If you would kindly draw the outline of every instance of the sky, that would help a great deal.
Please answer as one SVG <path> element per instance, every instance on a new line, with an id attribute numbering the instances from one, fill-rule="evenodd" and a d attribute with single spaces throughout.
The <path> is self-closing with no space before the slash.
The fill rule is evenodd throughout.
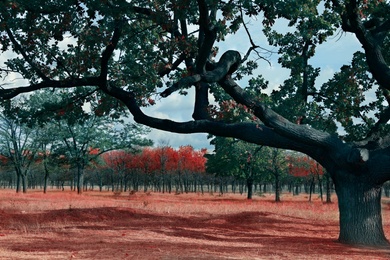
<path id="1" fill-rule="evenodd" d="M 344 64 L 350 64 L 353 53 L 362 49 L 360 44 L 353 34 L 340 32 L 340 33 L 329 38 L 327 42 L 317 48 L 316 55 L 309 62 L 312 66 L 321 68 L 321 72 L 316 82 L 318 86 L 330 79 L 337 70 Z M 163 118 L 179 121 L 188 121 L 192 119 L 191 115 L 193 111 L 194 92 L 192 89 L 186 97 L 181 96 L 175 93 L 168 97 L 157 102 L 155 106 L 149 107 L 142 110 L 147 114 Z M 155 145 L 159 145 L 160 141 L 168 142 L 170 146 L 175 148 L 184 145 L 191 145 L 196 149 L 207 148 L 212 152 L 213 148 L 207 138 L 207 134 L 181 134 L 171 133 L 153 129 L 147 137 L 154 141 Z M 269 57 L 270 64 L 265 61 L 260 61 L 259 67 L 255 72 L 253 76 L 258 76 L 255 74 L 262 74 L 265 79 L 269 81 L 270 88 L 268 92 L 282 84 L 284 80 L 288 78 L 290 71 L 281 67 L 277 62 L 278 56 L 276 53 Z M 245 30 L 241 28 L 236 35 L 227 36 L 226 41 L 215 44 L 219 47 L 219 53 L 216 60 L 227 50 L 238 50 L 243 57 L 250 46 Z M 274 47 L 269 46 L 261 31 L 261 27 L 259 22 L 255 23 L 251 22 L 248 27 L 256 44 L 270 50 L 277 51 Z M 285 30 L 285 24 L 275 24 L 276 28 L 280 27 L 281 30 Z M 245 87 L 248 78 L 239 82 L 241 87 Z"/>

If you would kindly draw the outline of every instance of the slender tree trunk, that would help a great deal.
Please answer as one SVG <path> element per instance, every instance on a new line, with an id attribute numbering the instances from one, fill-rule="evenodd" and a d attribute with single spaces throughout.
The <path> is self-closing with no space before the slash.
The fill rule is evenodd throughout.
<path id="1" fill-rule="evenodd" d="M 162 181 L 162 192 L 164 195 L 165 191 L 165 184 L 166 186 L 165 179 L 165 174 L 166 173 L 162 172 L 162 177 L 161 175 Z"/>
<path id="2" fill-rule="evenodd" d="M 219 192 L 221 195 L 224 194 L 223 185 L 223 181 L 221 176 L 219 179 L 219 188 L 220 192 Z"/>
<path id="3" fill-rule="evenodd" d="M 240 195 L 242 195 L 244 191 L 244 188 L 242 187 L 244 187 L 242 182 L 240 179 L 239 184 L 239 191 Z"/>
<path id="4" fill-rule="evenodd" d="M 389 244 L 384 234 L 381 211 L 381 185 L 377 185 L 362 177 L 358 176 L 351 176 L 351 174 L 343 180 L 338 179 L 335 180 L 340 216 L 340 230 L 339 241 L 348 244 L 374 246 L 388 246 Z"/>
<path id="5" fill-rule="evenodd" d="M 43 192 L 46 193 L 47 192 L 47 188 L 48 174 L 45 173 L 44 179 L 44 183 Z"/>
<path id="6" fill-rule="evenodd" d="M 323 202 L 323 183 L 321 178 L 319 177 L 321 176 L 318 176 L 318 180 L 319 182 L 318 187 L 319 185 L 319 190 L 320 194 L 321 202 Z"/>
<path id="7" fill-rule="evenodd" d="M 21 174 L 22 184 L 22 191 L 23 193 L 27 193 L 27 175 L 25 174 Z"/>
<path id="8" fill-rule="evenodd" d="M 312 177 L 310 182 L 309 193 L 309 202 L 311 202 L 312 194 L 314 191 L 314 177 Z"/>
<path id="9" fill-rule="evenodd" d="M 253 193 L 253 180 L 252 178 L 248 178 L 247 181 L 247 199 L 252 199 Z"/>
<path id="10" fill-rule="evenodd" d="M 203 181 L 203 178 L 200 179 L 200 185 L 201 193 L 203 196 L 204 192 Z"/>
<path id="11" fill-rule="evenodd" d="M 281 190 L 280 186 L 279 173 L 275 173 L 275 202 L 279 202 L 281 201 L 280 196 Z"/>
<path id="12" fill-rule="evenodd" d="M 21 192 L 21 175 L 18 170 L 17 172 L 16 170 L 16 191 L 17 193 Z"/>
<path id="13" fill-rule="evenodd" d="M 78 166 L 77 173 L 77 192 L 78 194 L 82 194 L 83 190 L 84 178 L 83 170 L 81 166 Z"/>
<path id="14" fill-rule="evenodd" d="M 170 194 L 172 191 L 172 176 L 173 175 L 169 174 L 168 179 L 168 193 Z"/>
<path id="15" fill-rule="evenodd" d="M 43 162 L 45 175 L 44 176 L 44 185 L 43 192 L 46 193 L 47 191 L 47 185 L 49 174 L 49 172 L 46 160 L 46 156 L 45 155 Z"/>
<path id="16" fill-rule="evenodd" d="M 74 184 L 75 180 L 75 173 L 74 172 L 76 171 L 72 170 L 72 174 L 71 185 L 70 189 L 71 187 L 71 191 L 74 191 L 75 189 L 75 182 Z"/>

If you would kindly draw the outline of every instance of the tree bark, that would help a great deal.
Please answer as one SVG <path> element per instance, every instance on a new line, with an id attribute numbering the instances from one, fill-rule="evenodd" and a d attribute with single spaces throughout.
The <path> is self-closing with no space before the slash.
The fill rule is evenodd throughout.
<path id="1" fill-rule="evenodd" d="M 347 174 L 345 178 L 336 180 L 336 191 L 338 198 L 338 203 L 340 215 L 340 230 L 339 241 L 346 244 L 374 246 L 388 246 L 389 244 L 384 234 L 381 211 L 381 186 L 371 182 L 364 177 Z"/>
<path id="2" fill-rule="evenodd" d="M 275 174 L 275 202 L 279 202 L 281 201 L 280 196 L 281 191 L 280 184 L 279 174 L 277 171 Z"/>
<path id="3" fill-rule="evenodd" d="M 21 174 L 22 186 L 22 191 L 23 193 L 27 193 L 27 175 L 25 174 Z"/>
<path id="4" fill-rule="evenodd" d="M 16 172 L 16 193 L 19 193 L 21 190 L 21 175 L 17 170 Z"/>
<path id="5" fill-rule="evenodd" d="M 83 190 L 84 178 L 83 170 L 79 165 L 77 172 L 77 192 L 78 194 L 82 194 Z"/>
<path id="6" fill-rule="evenodd" d="M 46 155 L 44 155 L 44 159 L 43 163 L 44 167 L 44 187 L 43 192 L 46 193 L 47 191 L 47 185 L 49 174 L 49 172 L 46 160 Z"/>
<path id="7" fill-rule="evenodd" d="M 325 174 L 326 182 L 326 203 L 330 203 L 332 202 L 331 199 L 331 179 L 328 173 Z"/>
<path id="8" fill-rule="evenodd" d="M 252 178 L 248 178 L 247 181 L 247 190 L 248 188 L 247 195 L 247 199 L 252 199 L 253 191 L 253 180 Z"/>

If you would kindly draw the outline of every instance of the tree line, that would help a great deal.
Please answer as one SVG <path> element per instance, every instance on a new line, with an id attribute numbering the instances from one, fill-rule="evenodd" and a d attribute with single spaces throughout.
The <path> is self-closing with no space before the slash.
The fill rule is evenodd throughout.
<path id="1" fill-rule="evenodd" d="M 120 149 L 101 152 L 99 148 L 88 147 L 84 160 L 88 163 L 83 167 L 83 180 L 82 191 L 93 190 L 110 190 L 116 193 L 125 192 L 152 191 L 165 193 L 187 193 L 191 192 L 204 193 L 247 193 L 247 198 L 251 199 L 253 194 L 275 193 L 275 200 L 280 202 L 280 196 L 283 186 L 285 191 L 292 192 L 296 195 L 303 191 L 312 194 L 317 184 L 317 192 L 322 196 L 322 185 L 323 174 L 322 169 L 315 173 L 311 167 L 314 161 L 306 158 L 289 155 L 280 151 L 262 151 L 262 154 L 268 156 L 261 162 L 252 157 L 247 150 L 245 154 L 235 153 L 224 159 L 219 159 L 225 156 L 219 149 L 210 154 L 205 148 L 197 151 L 190 146 L 182 146 L 177 149 L 167 146 L 152 147 L 151 146 L 135 149 Z M 48 187 L 61 189 L 79 190 L 78 184 L 79 172 L 78 165 L 72 163 L 73 157 L 67 158 L 65 154 L 51 153 L 51 151 L 36 151 L 34 155 L 30 149 L 22 153 L 22 157 L 29 162 L 25 175 L 26 187 L 30 189 L 43 189 L 45 193 Z M 18 192 L 18 175 L 12 156 L 8 157 L 0 154 L 0 188 L 15 188 Z M 242 160 L 241 164 L 236 162 L 232 164 L 232 160 Z M 251 144 L 240 144 L 248 149 Z M 308 162 L 302 164 L 300 160 L 308 160 Z M 330 194 L 326 199 L 330 203 Z M 238 169 L 232 166 L 238 164 Z M 275 172 L 279 173 L 275 179 Z M 276 168 L 280 168 L 276 171 L 271 170 Z"/>

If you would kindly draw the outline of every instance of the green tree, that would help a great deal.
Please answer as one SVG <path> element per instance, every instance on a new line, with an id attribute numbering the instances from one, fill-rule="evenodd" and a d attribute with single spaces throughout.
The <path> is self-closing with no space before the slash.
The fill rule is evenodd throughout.
<path id="1" fill-rule="evenodd" d="M 267 169 L 272 175 L 274 183 L 275 195 L 275 199 L 276 203 L 281 201 L 282 183 L 286 178 L 287 176 L 287 168 L 286 157 L 283 152 L 279 149 L 275 148 L 271 148 L 269 153 L 268 155 L 269 159 L 268 160 Z"/>
<path id="2" fill-rule="evenodd" d="M 347 0 L 313 1 L 308 0 L 290 1 L 251 0 L 217 1 L 199 0 L 195 1 L 179 0 L 174 2 L 160 1 L 94 1 L 39 1 L 22 0 L 0 2 L 0 30 L 2 50 L 13 52 L 2 71 L 2 76 L 16 73 L 30 82 L 7 86 L 0 90 L 2 99 L 11 99 L 20 94 L 44 88 L 53 89 L 75 88 L 73 97 L 81 97 L 91 85 L 96 88 L 97 95 L 106 97 L 103 113 L 110 110 L 122 111 L 125 106 L 134 117 L 136 122 L 163 130 L 180 133 L 206 132 L 218 136 L 228 136 L 261 145 L 298 151 L 308 155 L 320 163 L 330 175 L 335 185 L 340 213 L 340 230 L 339 241 L 350 244 L 381 245 L 388 244 L 383 231 L 380 200 L 382 183 L 390 179 L 389 164 L 389 135 L 387 123 L 390 118 L 388 93 L 390 89 L 389 46 L 390 4 L 386 1 L 375 0 L 369 1 Z M 260 49 L 248 33 L 249 50 L 239 50 L 246 55 L 242 58 L 238 51 L 227 51 L 215 62 L 214 58 L 220 43 L 232 39 L 225 36 L 235 33 L 240 27 L 247 29 L 246 20 L 256 16 L 254 22 L 258 28 L 257 33 L 263 32 L 271 44 L 277 46 L 281 65 L 291 70 L 291 77 L 271 95 L 272 107 L 264 100 L 264 96 L 241 88 L 236 80 L 256 68 L 258 62 L 248 60 L 249 55 Z M 309 61 L 316 53 L 316 48 L 325 43 L 338 30 L 353 33 L 364 49 L 353 57 L 352 64 L 343 66 L 323 87 L 314 85 L 320 70 L 309 65 Z M 178 122 L 146 115 L 139 107 L 155 103 L 155 95 L 165 98 L 174 92 L 185 94 L 191 86 L 196 90 L 192 121 Z M 228 95 L 244 108 L 254 122 L 232 121 L 228 118 L 217 118 L 209 105 L 209 91 L 219 101 Z M 288 21 L 288 34 L 276 33 L 275 23 L 280 20 Z M 265 87 L 260 77 L 248 84 L 260 90 Z M 336 132 L 336 120 L 342 125 L 347 134 Z M 374 93 L 373 98 L 367 99 L 369 93 Z"/>
<path id="3" fill-rule="evenodd" d="M 9 111 L 2 110 L 3 113 L 0 117 L 0 153 L 8 158 L 15 170 L 16 176 L 16 192 L 20 192 L 27 193 L 27 177 L 31 164 L 35 161 L 35 156 L 39 148 L 39 142 L 32 137 L 36 134 L 36 131 L 25 124 L 16 116 L 9 115 Z"/>
<path id="4" fill-rule="evenodd" d="M 84 181 L 83 179 L 85 167 L 93 160 L 97 159 L 98 155 L 99 155 L 110 150 L 121 149 L 121 148 L 134 149 L 141 145 L 152 145 L 151 141 L 141 137 L 141 135 L 145 133 L 145 129 L 137 125 L 127 126 L 126 131 L 114 128 L 118 125 L 111 125 L 114 123 L 102 117 L 94 116 L 78 124 L 72 125 L 67 121 L 60 120 L 54 123 L 55 124 L 57 139 L 62 141 L 57 143 L 53 149 L 55 154 L 60 155 L 64 155 L 69 163 L 77 170 L 77 181 L 76 185 L 78 194 L 82 192 Z"/>
<path id="5" fill-rule="evenodd" d="M 234 178 L 244 180 L 247 187 L 247 198 L 252 200 L 253 190 L 253 186 L 255 182 L 259 183 L 267 181 L 272 181 L 275 189 L 275 201 L 280 201 L 281 187 L 281 183 L 286 176 L 287 165 L 285 161 L 285 154 L 279 149 L 271 148 L 248 143 L 237 139 L 221 137 L 216 137 L 210 142 L 215 145 L 214 153 L 206 155 L 208 159 L 206 164 L 208 173 L 214 173 L 220 176 L 233 176 Z"/>
<path id="6" fill-rule="evenodd" d="M 25 115 L 24 121 L 40 133 L 35 138 L 41 146 L 44 155 L 43 164 L 45 171 L 45 178 L 46 182 L 49 172 L 47 161 L 50 159 L 51 163 L 59 162 L 58 157 L 65 157 L 65 162 L 71 165 L 70 167 L 76 169 L 76 187 L 78 193 L 82 193 L 85 167 L 91 163 L 89 162 L 97 159 L 99 155 L 105 152 L 116 149 L 135 149 L 139 146 L 152 145 L 151 141 L 142 136 L 148 132 L 146 128 L 136 124 L 125 123 L 120 117 L 117 111 L 113 111 L 109 108 L 104 108 L 104 101 L 98 100 L 93 89 L 87 87 L 86 91 L 88 98 L 83 98 L 85 93 L 75 93 L 65 90 L 59 91 L 40 91 L 30 96 L 28 100 L 24 103 L 23 108 L 18 110 L 18 114 Z M 47 155 L 49 151 L 50 157 L 49 159 Z"/>

